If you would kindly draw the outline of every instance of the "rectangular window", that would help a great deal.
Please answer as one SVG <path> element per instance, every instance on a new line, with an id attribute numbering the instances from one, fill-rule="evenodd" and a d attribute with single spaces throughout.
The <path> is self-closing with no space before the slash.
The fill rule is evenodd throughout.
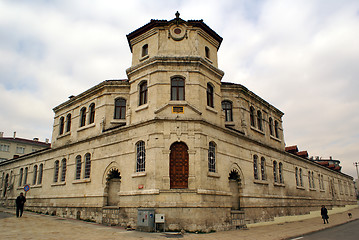
<path id="1" fill-rule="evenodd" d="M 17 147 L 16 149 L 16 153 L 20 154 L 24 154 L 25 152 L 25 147 Z"/>
<path id="2" fill-rule="evenodd" d="M 1 144 L 0 147 L 0 151 L 9 152 L 9 145 L 3 144 Z"/>

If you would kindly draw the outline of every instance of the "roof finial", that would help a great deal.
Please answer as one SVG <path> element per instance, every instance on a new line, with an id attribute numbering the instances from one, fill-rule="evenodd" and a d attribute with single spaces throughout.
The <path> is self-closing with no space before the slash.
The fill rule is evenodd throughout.
<path id="1" fill-rule="evenodd" d="M 180 13 L 177 11 L 175 14 L 176 18 L 179 19 Z"/>

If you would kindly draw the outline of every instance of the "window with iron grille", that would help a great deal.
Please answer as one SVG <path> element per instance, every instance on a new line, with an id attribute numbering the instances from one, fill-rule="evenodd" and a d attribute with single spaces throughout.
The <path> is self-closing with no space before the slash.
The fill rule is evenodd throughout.
<path id="1" fill-rule="evenodd" d="M 208 164 L 209 172 L 216 172 L 216 146 L 214 142 L 210 142 L 209 144 L 208 155 Z"/>
<path id="2" fill-rule="evenodd" d="M 261 157 L 261 174 L 262 180 L 266 180 L 265 164 L 265 158 L 263 157 Z"/>
<path id="3" fill-rule="evenodd" d="M 62 182 L 65 181 L 66 177 L 67 163 L 66 159 L 62 159 L 61 166 L 61 180 Z"/>
<path id="4" fill-rule="evenodd" d="M 76 158 L 76 170 L 75 179 L 80 179 L 81 177 L 81 170 L 82 166 L 81 157 L 79 154 Z"/>
<path id="5" fill-rule="evenodd" d="M 136 168 L 136 172 L 144 172 L 145 170 L 145 155 L 146 157 L 145 148 L 145 143 L 142 141 L 141 141 L 136 144 L 137 161 Z"/>
<path id="6" fill-rule="evenodd" d="M 58 182 L 59 168 L 59 162 L 57 159 L 54 164 L 54 177 L 53 182 Z"/>
<path id="7" fill-rule="evenodd" d="M 87 153 L 85 156 L 85 165 L 84 178 L 90 178 L 91 166 L 91 157 L 90 153 Z"/>
<path id="8" fill-rule="evenodd" d="M 257 155 L 254 155 L 253 158 L 253 165 L 254 179 L 259 179 L 258 176 L 258 159 Z"/>

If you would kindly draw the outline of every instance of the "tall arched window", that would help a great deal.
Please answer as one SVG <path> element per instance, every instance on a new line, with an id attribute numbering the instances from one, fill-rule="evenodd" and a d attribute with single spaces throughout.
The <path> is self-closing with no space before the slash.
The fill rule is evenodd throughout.
<path id="1" fill-rule="evenodd" d="M 303 187 L 303 181 L 302 174 L 302 170 L 300 167 L 299 172 L 300 186 Z"/>
<path id="2" fill-rule="evenodd" d="M 69 132 L 71 129 L 71 114 L 67 114 L 66 119 L 66 132 Z"/>
<path id="3" fill-rule="evenodd" d="M 312 184 L 311 179 L 311 173 L 312 172 L 308 171 L 308 178 L 309 188 L 312 188 L 311 182 Z"/>
<path id="4" fill-rule="evenodd" d="M 225 117 L 225 121 L 228 122 L 233 121 L 232 112 L 232 103 L 229 101 L 222 101 L 222 110 L 224 111 Z"/>
<path id="5" fill-rule="evenodd" d="M 275 120 L 275 127 L 274 125 L 275 129 L 275 137 L 278 138 L 279 138 L 278 124 L 277 120 L 276 122 Z"/>
<path id="6" fill-rule="evenodd" d="M 257 112 L 257 121 L 258 129 L 262 131 L 263 131 L 262 120 L 262 113 L 259 109 Z"/>
<path id="7" fill-rule="evenodd" d="M 269 121 L 269 125 L 270 135 L 274 136 L 273 135 L 273 120 L 270 116 Z"/>
<path id="8" fill-rule="evenodd" d="M 80 179 L 81 177 L 81 173 L 82 163 L 81 156 L 79 155 L 77 156 L 76 157 L 76 170 L 75 179 Z"/>
<path id="9" fill-rule="evenodd" d="M 314 177 L 314 172 L 312 171 L 311 175 L 312 173 L 312 178 L 311 176 L 312 180 L 312 187 L 315 188 Z"/>
<path id="10" fill-rule="evenodd" d="M 66 177 L 67 163 L 66 159 L 64 159 L 66 158 L 62 159 L 61 166 L 61 180 L 62 182 L 65 181 Z"/>
<path id="11" fill-rule="evenodd" d="M 278 182 L 277 171 L 277 162 L 275 161 L 273 161 L 273 174 L 274 182 Z"/>
<path id="12" fill-rule="evenodd" d="M 142 48 L 142 52 L 141 56 L 143 57 L 148 55 L 148 44 L 145 44 Z"/>
<path id="13" fill-rule="evenodd" d="M 176 77 L 171 79 L 171 100 L 185 100 L 185 83 L 184 79 L 183 79 L 179 77 Z"/>
<path id="14" fill-rule="evenodd" d="M 147 103 L 147 90 L 148 92 L 147 85 L 147 81 L 144 81 L 140 84 L 139 89 L 139 105 L 142 105 Z"/>
<path id="15" fill-rule="evenodd" d="M 33 172 L 33 180 L 32 185 L 35 185 L 36 183 L 38 170 L 38 166 L 36 165 L 34 165 Z"/>
<path id="16" fill-rule="evenodd" d="M 59 162 L 57 159 L 54 164 L 54 177 L 53 182 L 56 182 L 54 183 L 58 182 L 59 168 Z"/>
<path id="17" fill-rule="evenodd" d="M 88 152 L 85 156 L 85 163 L 84 178 L 90 178 L 91 168 L 91 154 L 89 153 Z"/>
<path id="18" fill-rule="evenodd" d="M 253 165 L 254 179 L 258 179 L 258 157 L 259 156 L 255 155 L 253 157 Z"/>
<path id="19" fill-rule="evenodd" d="M 209 172 L 216 172 L 216 146 L 214 142 L 210 142 L 209 144 L 208 155 L 208 166 Z"/>
<path id="20" fill-rule="evenodd" d="M 28 171 L 28 167 L 25 167 L 24 180 L 23 185 L 26 185 L 27 183 Z"/>
<path id="21" fill-rule="evenodd" d="M 85 126 L 86 122 L 86 109 L 84 106 L 80 111 L 80 127 Z"/>
<path id="22" fill-rule="evenodd" d="M 42 184 L 43 170 L 43 166 L 42 162 L 39 166 L 38 178 L 37 183 L 38 184 Z"/>
<path id="23" fill-rule="evenodd" d="M 145 149 L 145 142 L 143 141 L 139 141 L 136 145 L 136 161 L 137 159 L 136 166 L 136 172 L 144 172 L 145 170 L 145 160 L 146 156 Z"/>
<path id="24" fill-rule="evenodd" d="M 298 168 L 296 166 L 295 171 L 296 185 L 299 186 L 298 172 Z"/>
<path id="25" fill-rule="evenodd" d="M 252 127 L 255 127 L 255 110 L 253 106 L 251 106 L 250 109 L 250 123 Z"/>
<path id="26" fill-rule="evenodd" d="M 89 124 L 94 123 L 95 117 L 95 105 L 93 102 L 89 107 Z"/>
<path id="27" fill-rule="evenodd" d="M 210 58 L 210 50 L 206 45 L 205 50 L 205 54 L 206 58 Z"/>
<path id="28" fill-rule="evenodd" d="M 59 124 L 59 134 L 62 135 L 64 131 L 64 117 L 60 117 Z"/>
<path id="29" fill-rule="evenodd" d="M 126 115 L 126 100 L 122 98 L 118 98 L 116 99 L 115 100 L 115 104 L 114 115 L 114 119 L 125 119 Z"/>
<path id="30" fill-rule="evenodd" d="M 214 106 L 214 90 L 213 86 L 209 83 L 207 83 L 207 106 L 209 106 L 213 108 Z"/>
<path id="31" fill-rule="evenodd" d="M 262 180 L 266 180 L 266 176 L 265 165 L 265 158 L 263 157 L 261 157 L 261 176 Z"/>
<path id="32" fill-rule="evenodd" d="M 19 175 L 19 186 L 22 186 L 23 174 L 23 168 L 20 168 Z"/>
<path id="33" fill-rule="evenodd" d="M 283 172 L 283 165 L 281 161 L 279 164 L 279 181 L 280 183 L 284 183 Z"/>

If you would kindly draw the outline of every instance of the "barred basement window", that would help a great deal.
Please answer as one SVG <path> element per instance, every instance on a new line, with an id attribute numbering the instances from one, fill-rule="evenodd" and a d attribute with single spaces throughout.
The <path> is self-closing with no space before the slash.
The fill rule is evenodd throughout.
<path id="1" fill-rule="evenodd" d="M 145 151 L 145 143 L 143 141 L 139 141 L 136 145 L 137 161 L 136 168 L 136 172 L 144 172 L 145 170 L 145 158 L 146 154 Z"/>
<path id="2" fill-rule="evenodd" d="M 84 178 L 90 178 L 91 166 L 91 154 L 89 153 L 88 152 L 85 156 L 85 165 Z"/>
<path id="3" fill-rule="evenodd" d="M 254 179 L 257 179 L 258 181 L 258 159 L 257 155 L 254 155 L 253 158 L 253 165 Z"/>
<path id="4" fill-rule="evenodd" d="M 216 151 L 216 147 L 214 142 L 210 142 L 209 144 L 208 155 L 208 164 L 209 172 L 216 172 L 216 155 L 215 157 Z"/>

